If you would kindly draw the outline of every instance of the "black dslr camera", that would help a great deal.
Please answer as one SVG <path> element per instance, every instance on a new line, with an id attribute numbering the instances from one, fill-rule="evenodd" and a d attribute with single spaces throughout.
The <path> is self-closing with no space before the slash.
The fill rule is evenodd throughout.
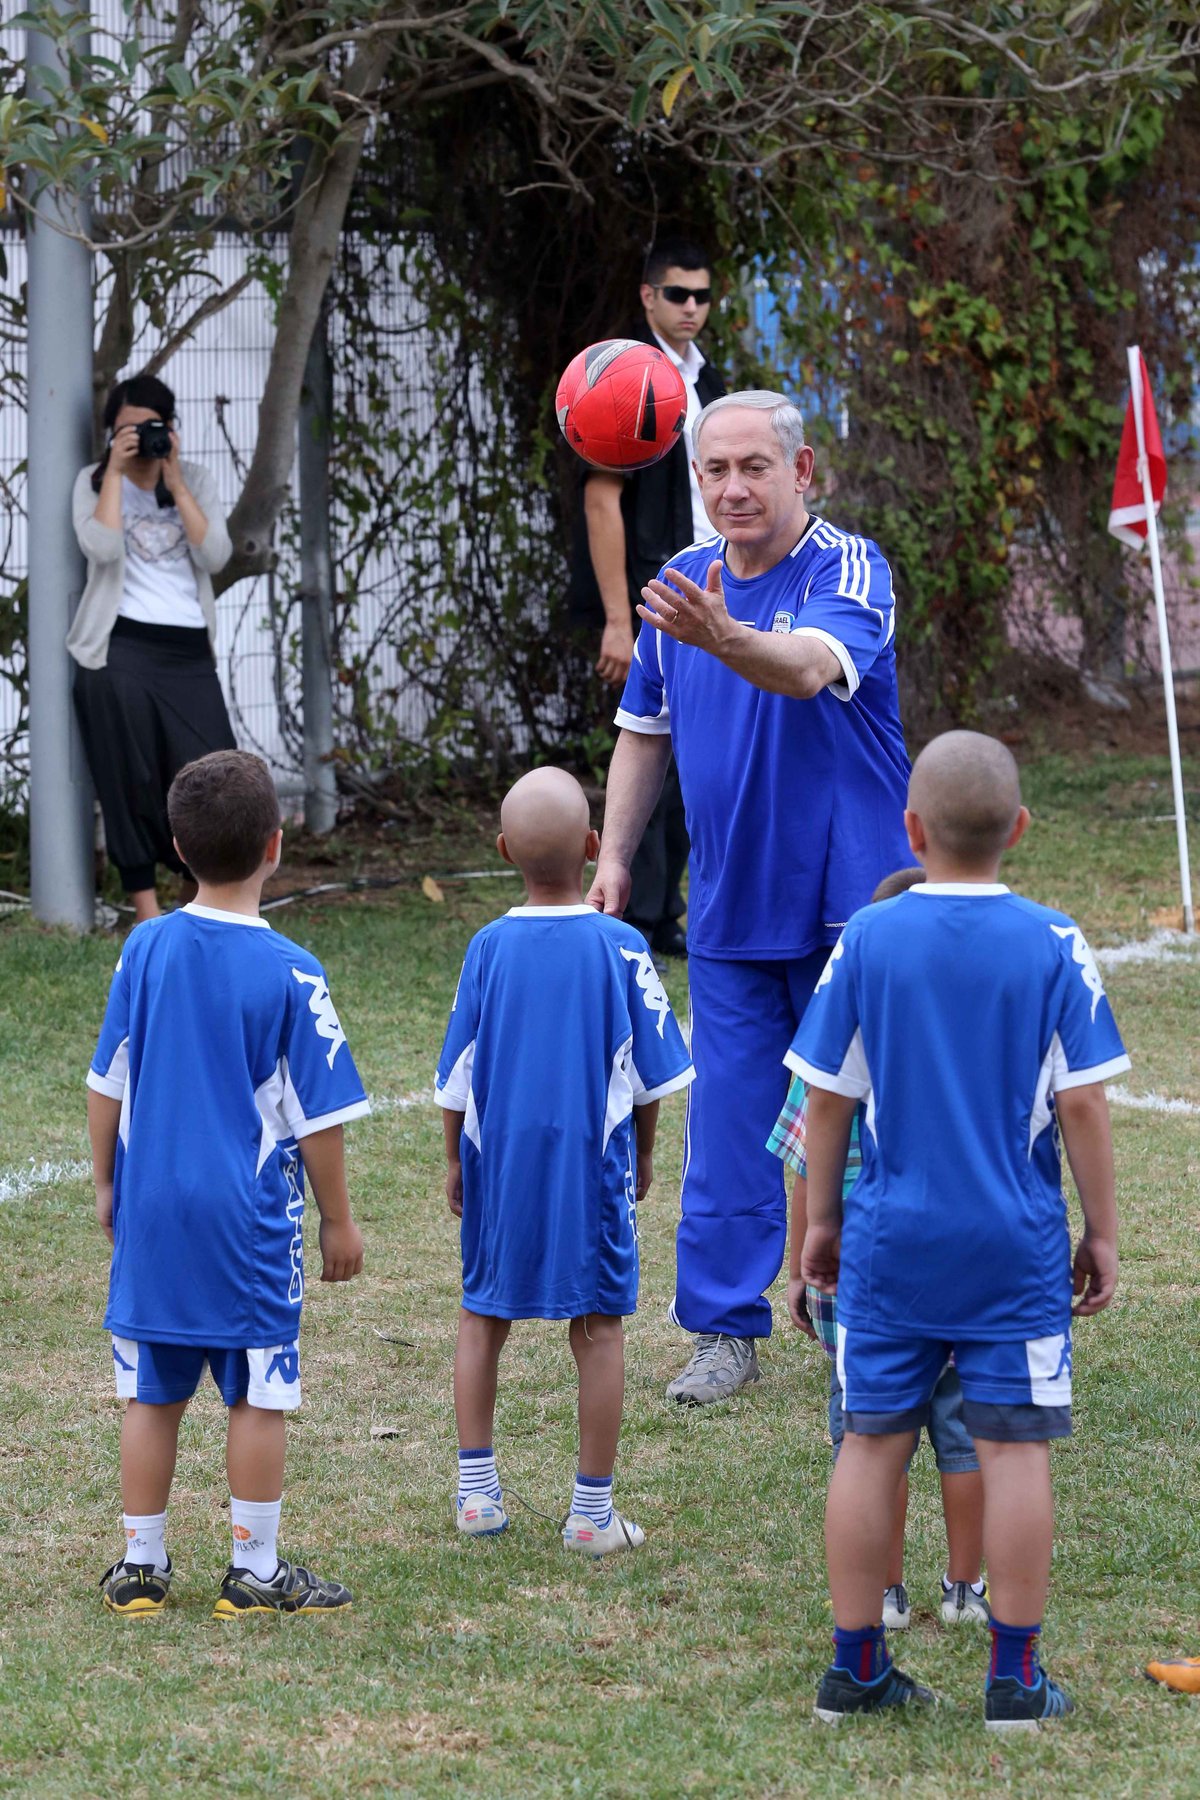
<path id="1" fill-rule="evenodd" d="M 158 419 L 140 421 L 136 426 L 138 442 L 138 458 L 142 460 L 163 460 L 170 456 L 172 448 L 169 426 Z"/>

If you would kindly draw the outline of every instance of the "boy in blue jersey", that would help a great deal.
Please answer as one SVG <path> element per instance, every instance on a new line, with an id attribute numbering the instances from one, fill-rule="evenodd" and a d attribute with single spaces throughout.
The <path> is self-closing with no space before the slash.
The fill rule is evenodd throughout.
<path id="1" fill-rule="evenodd" d="M 843 1385 L 846 1434 L 828 1494 L 826 1544 L 835 1622 L 835 1658 L 820 1684 L 815 1716 L 824 1721 L 933 1698 L 889 1662 L 881 1616 L 890 1522 L 900 1476 L 942 1370 L 953 1353 L 985 1485 L 984 1546 L 992 1597 L 992 1656 L 983 1705 L 988 1730 L 1027 1731 L 1072 1710 L 1072 1703 L 1040 1666 L 1037 1648 L 1048 1585 L 1054 1528 L 1048 1444 L 1071 1430 L 1071 1318 L 1097 1313 L 1111 1301 L 1117 1273 L 1113 1156 L 1104 1081 L 1129 1067 L 1091 951 L 1073 920 L 1015 895 L 996 880 L 1003 852 L 1018 842 L 1028 823 L 1013 757 L 998 741 L 954 731 L 928 745 L 914 767 L 904 823 L 927 882 L 853 916 L 835 949 L 786 1061 L 809 1085 L 807 1227 L 801 1264 L 802 1279 L 838 1296 L 838 1370 Z M 1072 1260 L 1058 1148 L 1061 1133 L 1081 1202 L 1085 1228 Z M 863 1173 L 843 1209 L 841 1179 L 852 1120 L 864 1102 Z"/>
<path id="2" fill-rule="evenodd" d="M 944 1623 L 989 1622 L 986 1582 L 981 1577 L 983 1497 L 978 1458 L 962 1418 L 963 1394 L 955 1367 L 945 1367 L 931 1396 L 927 1433 L 937 1461 L 947 1541 L 947 1570 L 941 1581 L 940 1610 Z M 830 1361 L 828 1420 L 834 1459 L 838 1457 L 844 1435 L 843 1392 L 837 1369 L 837 1297 L 807 1285 L 801 1276 L 801 1258 L 807 1223 L 807 1089 L 801 1077 L 793 1074 L 788 1096 L 767 1146 L 795 1174 L 790 1223 L 788 1310 L 794 1324 L 821 1344 Z M 900 1478 L 892 1521 L 882 1620 L 888 1630 L 908 1629 L 913 1614 L 904 1580 L 904 1547 L 908 1494 L 907 1473 Z M 861 1136 L 863 1109 L 861 1105 L 852 1123 L 842 1187 L 843 1205 L 849 1197 L 862 1169 Z M 926 878 L 920 866 L 895 871 L 879 884 L 872 896 L 872 903 L 894 898 Z"/>
<path id="3" fill-rule="evenodd" d="M 300 1404 L 299 1324 L 303 1289 L 303 1164 L 321 1215 L 322 1280 L 347 1281 L 362 1269 L 362 1238 L 350 1212 L 344 1168 L 343 1123 L 370 1110 L 319 962 L 258 916 L 262 887 L 279 864 L 282 838 L 277 797 L 265 763 L 241 751 L 217 751 L 183 768 L 173 782 L 167 803 L 176 848 L 199 882 L 196 901 L 136 928 L 123 946 L 89 1078 L 88 1112 L 99 1220 L 113 1247 L 107 1311 L 118 1395 L 128 1401 L 120 1442 L 126 1552 L 101 1579 L 105 1606 L 126 1617 L 160 1613 L 174 1572 L 164 1541 L 180 1420 L 208 1365 L 227 1408 L 232 1557 L 215 1605 L 216 1618 L 333 1610 L 351 1603 L 347 1588 L 277 1556 L 287 1413 Z"/>
<path id="4" fill-rule="evenodd" d="M 457 1529 L 471 1536 L 493 1535 L 508 1526 L 494 1455 L 493 1430 L 499 1359 L 514 1318 L 566 1319 L 579 1378 L 579 1465 L 562 1541 L 568 1549 L 592 1556 L 638 1547 L 645 1532 L 613 1509 L 612 1486 L 624 1390 L 623 1317 L 636 1309 L 638 1280 L 636 1206 L 649 1188 L 659 1100 L 693 1080 L 691 1063 L 645 940 L 631 927 L 582 902 L 582 874 L 599 847 L 582 789 L 569 773 L 548 767 L 522 777 L 503 800 L 498 850 L 524 874 L 529 899 L 475 935 L 468 947 L 437 1072 L 435 1098 L 444 1110 L 448 1202 L 462 1222 L 463 1294 L 453 1381 L 459 1445 Z"/>

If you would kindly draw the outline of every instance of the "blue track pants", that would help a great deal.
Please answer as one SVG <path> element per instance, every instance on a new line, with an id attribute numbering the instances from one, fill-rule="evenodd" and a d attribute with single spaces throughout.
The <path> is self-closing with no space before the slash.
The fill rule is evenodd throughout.
<path id="1" fill-rule="evenodd" d="M 771 1307 L 765 1295 L 782 1267 L 787 1227 L 787 1195 L 782 1162 L 765 1147 L 787 1093 L 790 1077 L 782 1062 L 830 952 L 825 947 L 801 959 L 764 962 L 689 956 L 689 977 L 692 1057 L 698 1075 L 688 1091 L 674 1317 L 685 1330 L 759 1338 L 771 1334 Z"/>

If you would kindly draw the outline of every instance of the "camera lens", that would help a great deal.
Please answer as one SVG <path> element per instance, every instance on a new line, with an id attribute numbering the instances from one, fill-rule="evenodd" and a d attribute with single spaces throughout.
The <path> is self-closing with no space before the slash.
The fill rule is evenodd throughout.
<path id="1" fill-rule="evenodd" d="M 167 458 L 171 452 L 171 441 L 169 427 L 160 420 L 146 420 L 138 423 L 136 428 L 138 439 L 138 458 L 148 460 L 159 460 Z"/>

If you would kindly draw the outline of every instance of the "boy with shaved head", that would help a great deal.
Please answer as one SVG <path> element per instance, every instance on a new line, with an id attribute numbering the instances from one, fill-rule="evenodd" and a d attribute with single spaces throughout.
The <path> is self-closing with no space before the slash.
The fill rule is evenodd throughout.
<path id="1" fill-rule="evenodd" d="M 823 1722 L 933 1698 L 888 1660 L 881 1606 L 893 1504 L 915 1431 L 927 1422 L 932 1391 L 953 1353 L 984 1482 L 984 1546 L 992 1597 L 992 1656 L 983 1705 L 989 1731 L 1031 1731 L 1073 1707 L 1039 1664 L 1037 1648 L 1048 1584 L 1054 1527 L 1048 1444 L 1071 1431 L 1071 1317 L 1098 1313 L 1113 1297 L 1117 1268 L 1113 1160 L 1104 1081 L 1129 1067 L 1091 951 L 1073 920 L 1011 893 L 997 878 L 1003 853 L 1017 844 L 1028 824 L 1015 763 L 1004 745 L 973 732 L 951 732 L 932 742 L 914 764 L 904 823 L 927 882 L 853 916 L 834 950 L 787 1060 L 809 1084 L 807 1226 L 801 1263 L 802 1278 L 838 1298 L 838 1371 L 843 1387 L 846 1434 L 826 1504 L 826 1545 L 835 1622 L 835 1658 L 820 1684 L 815 1715 Z M 1072 1262 L 1058 1148 L 1060 1134 L 1080 1198 L 1085 1226 Z M 841 1180 L 852 1120 L 864 1102 L 863 1175 L 843 1205 Z"/>
<path id="2" fill-rule="evenodd" d="M 582 871 L 599 849 L 583 790 L 567 772 L 545 767 L 520 779 L 503 800 L 498 851 L 526 878 L 527 902 L 481 930 L 468 946 L 437 1075 L 435 1098 L 444 1110 L 450 1208 L 462 1220 L 463 1296 L 453 1382 L 459 1442 L 458 1529 L 471 1536 L 493 1535 L 508 1526 L 494 1455 L 493 1425 L 500 1354 L 515 1318 L 566 1319 L 579 1377 L 579 1466 L 563 1537 L 566 1548 L 594 1556 L 641 1545 L 645 1533 L 612 1509 L 612 1483 L 623 1401 L 623 1317 L 635 1310 L 638 1281 L 636 1206 L 650 1186 L 658 1101 L 693 1080 L 691 1063 L 645 940 L 630 926 L 583 903 Z"/>

